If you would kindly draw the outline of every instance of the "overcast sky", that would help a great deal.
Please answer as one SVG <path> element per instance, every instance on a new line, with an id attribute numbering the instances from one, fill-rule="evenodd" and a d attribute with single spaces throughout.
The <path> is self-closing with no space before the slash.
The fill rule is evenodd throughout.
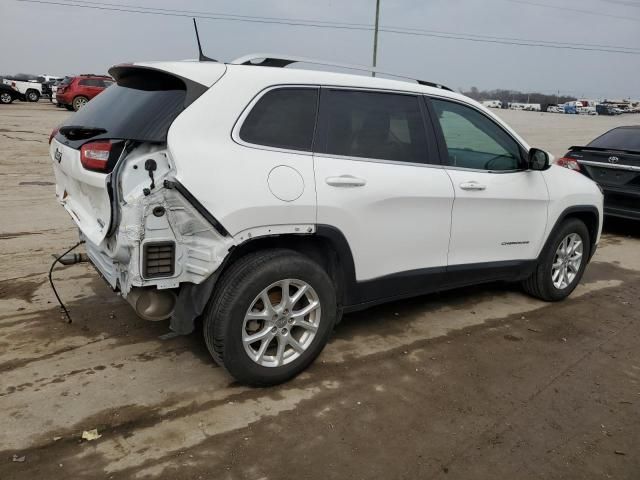
<path id="1" fill-rule="evenodd" d="M 481 89 L 505 88 L 567 94 L 596 98 L 627 97 L 640 98 L 640 55 L 506 45 L 380 32 L 378 67 L 445 84 L 455 89 L 476 86 Z M 195 58 L 196 47 L 190 18 L 108 11 L 5 0 L 0 0 L 0 45 L 0 73 L 11 74 L 22 72 L 40 74 L 103 73 L 112 65 L 120 62 Z M 640 0 L 381 0 L 380 25 L 464 34 L 486 35 L 524 39 L 633 47 L 640 53 Z M 273 52 L 326 59 L 348 63 L 371 64 L 373 32 L 367 31 L 252 23 L 222 20 L 200 19 L 199 23 L 205 54 L 224 62 L 251 52 Z M 376 0 L 104 0 L 109 3 L 231 14 L 344 22 L 373 25 Z"/>

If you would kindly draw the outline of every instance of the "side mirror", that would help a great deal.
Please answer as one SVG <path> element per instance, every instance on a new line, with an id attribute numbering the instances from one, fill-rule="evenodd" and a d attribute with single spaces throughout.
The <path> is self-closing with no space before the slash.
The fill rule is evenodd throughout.
<path id="1" fill-rule="evenodd" d="M 534 148 L 530 148 L 528 156 L 528 165 L 529 169 L 536 171 L 542 171 L 548 169 L 550 166 L 550 158 L 549 154 L 545 151 L 540 149 Z"/>

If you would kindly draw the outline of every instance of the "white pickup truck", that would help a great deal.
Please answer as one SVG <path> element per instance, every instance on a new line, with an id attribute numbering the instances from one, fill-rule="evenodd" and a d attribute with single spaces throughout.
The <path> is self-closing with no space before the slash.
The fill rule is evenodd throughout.
<path id="1" fill-rule="evenodd" d="M 31 102 L 37 102 L 42 95 L 42 84 L 34 80 L 19 80 L 15 79 L 5 78 L 2 83 L 9 85 L 15 89 L 19 92 L 21 96 L 21 100 L 25 100 Z"/>

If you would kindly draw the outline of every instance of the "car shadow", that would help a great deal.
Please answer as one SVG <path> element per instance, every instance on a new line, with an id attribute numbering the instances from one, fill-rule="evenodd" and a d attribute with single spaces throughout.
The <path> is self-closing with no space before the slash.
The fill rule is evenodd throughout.
<path id="1" fill-rule="evenodd" d="M 613 217 L 605 217 L 603 228 L 603 233 L 628 237 L 640 238 L 640 221 L 636 221 L 628 219 Z"/>

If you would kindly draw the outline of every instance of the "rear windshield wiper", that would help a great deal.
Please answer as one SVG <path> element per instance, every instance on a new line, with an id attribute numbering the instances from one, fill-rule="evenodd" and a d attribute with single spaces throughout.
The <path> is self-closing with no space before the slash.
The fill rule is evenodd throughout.
<path id="1" fill-rule="evenodd" d="M 71 126 L 64 126 L 59 129 L 59 132 L 69 140 L 82 140 L 91 138 L 108 132 L 103 128 L 91 127 L 75 126 Z"/>

